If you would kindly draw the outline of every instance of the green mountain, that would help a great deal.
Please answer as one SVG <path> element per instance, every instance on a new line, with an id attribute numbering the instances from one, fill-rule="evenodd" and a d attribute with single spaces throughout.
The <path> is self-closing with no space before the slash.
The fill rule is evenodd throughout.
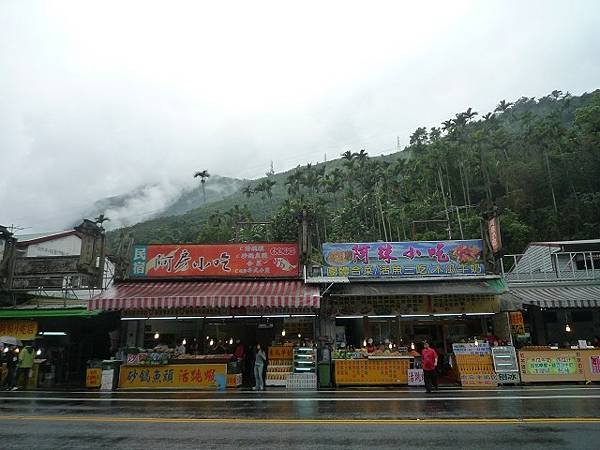
<path id="1" fill-rule="evenodd" d="M 528 242 L 535 241 L 597 237 L 600 221 L 600 90 L 579 96 L 573 96 L 556 91 L 538 100 L 524 97 L 512 103 L 502 100 L 494 111 L 484 114 L 468 109 L 455 115 L 438 127 L 417 129 L 410 137 L 410 145 L 400 152 L 380 157 L 370 157 L 365 150 L 345 152 L 340 159 L 315 165 L 309 164 L 249 182 L 232 194 L 181 215 L 154 219 L 108 234 L 112 246 L 123 233 L 128 233 L 139 243 L 189 242 L 274 241 L 297 240 L 299 218 L 304 214 L 309 219 L 312 244 L 316 250 L 323 241 L 365 241 L 480 237 L 482 215 L 494 209 L 499 212 L 505 252 L 521 252 Z"/>

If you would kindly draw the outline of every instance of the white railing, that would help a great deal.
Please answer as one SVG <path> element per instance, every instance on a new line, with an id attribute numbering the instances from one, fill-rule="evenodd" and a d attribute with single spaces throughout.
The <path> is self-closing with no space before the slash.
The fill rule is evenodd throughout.
<path id="1" fill-rule="evenodd" d="M 537 255 L 518 254 L 512 255 L 506 255 L 500 260 L 502 277 L 509 282 L 554 281 L 564 281 L 591 280 L 600 279 L 600 251 L 589 251 L 587 252 L 560 252 Z"/>

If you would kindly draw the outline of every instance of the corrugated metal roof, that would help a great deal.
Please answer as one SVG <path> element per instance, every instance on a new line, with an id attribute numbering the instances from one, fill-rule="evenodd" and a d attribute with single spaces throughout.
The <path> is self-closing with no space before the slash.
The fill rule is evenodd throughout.
<path id="1" fill-rule="evenodd" d="M 18 245 L 38 243 L 39 242 L 43 242 L 63 237 L 72 235 L 76 235 L 78 233 L 73 229 L 67 230 L 52 232 L 40 233 L 34 234 L 16 235 L 17 241 Z"/>
<path id="2" fill-rule="evenodd" d="M 600 307 L 600 285 L 564 286 L 558 286 L 539 287 L 521 287 L 515 288 L 511 287 L 510 293 L 519 298 L 526 304 L 534 305 L 547 308 L 567 308 L 571 307 L 575 308 Z"/>
<path id="3" fill-rule="evenodd" d="M 510 271 L 513 272 L 525 273 L 534 272 L 549 272 L 553 269 L 551 256 L 550 255 L 559 251 L 560 247 L 553 247 L 546 245 L 530 245 L 526 250 L 522 257 L 518 261 L 515 267 Z"/>

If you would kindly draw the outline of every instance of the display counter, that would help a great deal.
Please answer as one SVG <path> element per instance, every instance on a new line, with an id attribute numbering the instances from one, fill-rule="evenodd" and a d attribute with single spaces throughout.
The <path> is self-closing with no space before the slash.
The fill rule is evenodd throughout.
<path id="1" fill-rule="evenodd" d="M 547 382 L 580 381 L 600 381 L 600 349 L 549 349 L 545 347 L 532 347 L 519 350 L 518 354 L 521 382 Z"/>
<path id="2" fill-rule="evenodd" d="M 411 367 L 414 357 L 410 356 L 369 356 L 368 358 L 354 359 L 333 359 L 334 363 L 335 385 L 381 385 L 408 384 L 408 371 Z"/>

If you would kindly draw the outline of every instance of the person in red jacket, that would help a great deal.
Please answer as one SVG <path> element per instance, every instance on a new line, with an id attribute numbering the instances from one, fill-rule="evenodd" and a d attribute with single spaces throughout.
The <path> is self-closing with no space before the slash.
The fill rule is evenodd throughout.
<path id="1" fill-rule="evenodd" d="M 438 386 L 436 369 L 438 362 L 438 357 L 437 353 L 434 349 L 430 347 L 428 342 L 424 342 L 424 348 L 422 352 L 422 365 L 424 373 L 424 378 L 426 391 L 429 393 L 432 391 L 432 388 L 438 389 Z"/>

